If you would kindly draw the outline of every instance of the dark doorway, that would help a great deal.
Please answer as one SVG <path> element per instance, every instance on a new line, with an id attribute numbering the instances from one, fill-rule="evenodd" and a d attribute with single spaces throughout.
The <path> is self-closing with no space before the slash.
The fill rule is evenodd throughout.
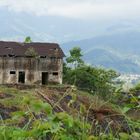
<path id="1" fill-rule="evenodd" d="M 18 82 L 21 83 L 25 83 L 25 72 L 24 71 L 20 71 L 19 73 Z"/>
<path id="2" fill-rule="evenodd" d="M 42 72 L 42 85 L 44 85 L 48 84 L 48 72 Z"/>

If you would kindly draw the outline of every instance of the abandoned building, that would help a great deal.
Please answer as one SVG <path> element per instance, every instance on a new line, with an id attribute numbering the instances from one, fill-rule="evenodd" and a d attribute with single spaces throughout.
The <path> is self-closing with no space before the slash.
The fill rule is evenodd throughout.
<path id="1" fill-rule="evenodd" d="M 0 84 L 18 84 L 20 83 L 29 85 L 34 84 L 44 85 L 50 83 L 57 83 L 61 84 L 62 83 L 62 79 L 63 61 L 64 54 L 62 50 L 59 46 L 58 44 L 52 43 L 26 43 L 10 42 L 0 41 Z"/>

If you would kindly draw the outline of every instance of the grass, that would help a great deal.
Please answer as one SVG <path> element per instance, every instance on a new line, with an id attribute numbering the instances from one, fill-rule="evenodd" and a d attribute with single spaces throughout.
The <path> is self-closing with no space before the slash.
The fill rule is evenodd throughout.
<path id="1" fill-rule="evenodd" d="M 6 107 L 11 107 L 16 106 L 14 107 L 22 108 L 22 103 L 21 101 L 25 98 L 29 98 L 30 100 L 34 100 L 38 98 L 35 96 L 35 90 L 33 89 L 24 90 L 20 90 L 15 88 L 11 88 L 4 86 L 0 86 L 0 94 L 4 94 L 11 95 L 10 97 L 6 98 L 0 99 L 0 103 L 4 105 Z"/>
<path id="2" fill-rule="evenodd" d="M 8 108 L 16 107 L 18 110 L 18 117 L 23 114 L 25 113 L 25 114 L 30 112 L 30 117 L 35 121 L 43 121 L 42 117 L 43 117 L 44 113 L 43 112 L 38 114 L 34 116 L 34 112 L 30 110 L 35 109 L 40 110 L 40 106 L 49 108 L 44 104 L 43 106 L 41 102 L 45 103 L 49 101 L 37 94 L 37 90 L 41 92 L 44 96 L 48 98 L 51 103 L 52 108 L 54 113 L 62 112 L 68 114 L 61 114 L 60 118 L 64 117 L 66 120 L 67 116 L 69 119 L 67 123 L 69 124 L 67 125 L 73 125 L 73 119 L 78 119 L 82 121 L 80 122 L 86 123 L 84 124 L 89 123 L 91 124 L 90 131 L 91 134 L 97 134 L 95 135 L 102 137 L 104 134 L 106 138 L 106 136 L 107 131 L 110 135 L 110 137 L 113 137 L 114 134 L 119 135 L 120 132 L 125 133 L 122 137 L 124 137 L 124 135 L 129 135 L 127 131 L 127 130 L 124 131 L 123 129 L 128 129 L 124 126 L 123 122 L 127 121 L 127 118 L 124 113 L 123 116 L 121 112 L 117 107 L 117 105 L 112 104 L 108 101 L 101 100 L 97 95 L 94 96 L 84 91 L 78 90 L 74 87 L 71 87 L 68 91 L 68 87 L 63 85 L 61 86 L 58 85 L 54 86 L 42 87 L 35 89 L 31 89 L 21 90 L 4 86 L 0 86 L 0 94 L 6 94 L 11 95 L 11 96 L 0 99 L 0 104 L 1 104 Z M 129 118 L 128 120 L 133 128 L 132 134 L 134 133 L 138 134 L 135 132 L 135 128 L 139 127 L 140 122 L 133 121 Z M 19 122 L 25 120 L 24 116 Z M 35 105 L 35 106 L 30 108 L 30 104 Z M 63 111 L 60 111 L 59 108 L 63 108 Z M 26 125 L 31 122 L 26 122 L 28 123 L 24 125 Z M 67 115 L 70 114 L 69 118 Z M 36 120 L 36 117 L 40 117 L 38 118 Z M 112 140 L 115 138 L 110 138 Z M 35 120 L 33 119 L 35 116 Z M 9 121 L 8 119 L 6 123 Z M 100 128 L 100 130 L 97 129 Z"/>

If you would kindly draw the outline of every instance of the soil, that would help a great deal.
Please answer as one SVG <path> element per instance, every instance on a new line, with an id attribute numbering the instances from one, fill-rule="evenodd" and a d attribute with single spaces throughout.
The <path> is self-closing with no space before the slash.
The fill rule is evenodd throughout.
<path id="1" fill-rule="evenodd" d="M 65 94 L 68 93 L 72 90 L 68 88 L 61 90 L 62 89 L 57 90 L 56 88 L 55 90 L 48 88 L 50 89 L 45 89 L 40 92 L 44 95 L 43 97 L 51 102 L 55 112 L 61 112 L 62 110 L 65 111 L 74 116 L 77 116 L 78 113 L 79 115 L 81 104 L 85 106 L 85 113 L 84 111 L 82 115 L 81 113 L 82 118 L 84 116 L 92 126 L 93 130 L 92 129 L 93 133 L 98 135 L 101 132 L 99 131 L 109 133 L 110 131 L 115 133 L 117 131 L 121 131 L 129 133 L 131 132 L 131 129 L 128 124 L 125 117 L 119 112 L 114 110 L 111 106 L 105 105 L 97 109 L 93 106 L 91 106 L 92 102 L 92 101 L 89 97 L 85 96 L 77 95 L 76 99 L 73 103 L 69 105 L 69 104 L 72 99 L 72 95 L 70 94 Z M 98 123 L 100 130 L 99 130 L 94 129 L 98 127 L 94 126 Z M 57 104 L 59 106 L 56 106 L 56 102 Z M 54 106 L 55 104 L 55 108 Z"/>
<path id="2" fill-rule="evenodd" d="M 76 96 L 75 100 L 71 103 L 73 97 L 72 93 L 76 93 L 70 87 L 66 87 L 62 88 L 58 87 L 52 87 L 48 88 L 44 87 L 39 87 L 41 88 L 36 88 L 36 95 L 44 101 L 47 102 L 53 107 L 55 113 L 56 112 L 60 112 L 65 111 L 71 115 L 75 116 L 76 118 L 79 113 L 81 114 L 80 116 L 85 118 L 92 126 L 92 132 L 97 135 L 102 132 L 109 133 L 110 131 L 115 133 L 116 132 L 122 131 L 125 132 L 130 133 L 131 129 L 128 125 L 128 124 L 125 117 L 122 114 L 116 110 L 115 110 L 110 106 L 105 104 L 98 108 L 94 106 L 93 102 L 94 102 L 90 97 L 81 95 L 76 95 Z M 5 107 L 4 105 L 0 104 L 0 113 L 2 117 L 2 119 L 6 119 L 12 117 L 10 116 L 11 112 L 14 112 L 18 110 L 18 108 L 14 106 L 9 108 L 10 107 Z M 0 99 L 4 98 L 8 98 L 12 96 L 10 94 L 0 93 Z M 25 124 L 28 120 L 27 118 L 23 118 L 20 123 L 19 126 L 24 126 Z M 18 85 L 17 89 L 24 89 L 28 87 L 20 86 Z M 82 110 L 84 111 L 82 112 L 80 112 L 81 108 L 81 104 L 82 105 L 86 108 Z M 99 127 L 95 126 L 98 124 Z M 90 105 L 93 104 L 92 106 Z"/>
<path id="3" fill-rule="evenodd" d="M 0 93 L 0 99 L 3 99 L 13 97 L 11 94 L 5 93 Z"/>
<path id="4" fill-rule="evenodd" d="M 17 111 L 18 110 L 17 107 L 15 107 L 13 106 L 9 108 L 4 106 L 5 105 L 0 104 L 0 114 L 2 118 L 3 119 L 7 119 L 11 117 L 11 113 Z"/>

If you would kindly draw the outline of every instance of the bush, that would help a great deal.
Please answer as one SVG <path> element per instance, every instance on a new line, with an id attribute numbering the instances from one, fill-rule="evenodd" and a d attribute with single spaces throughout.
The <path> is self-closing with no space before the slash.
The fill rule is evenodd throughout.
<path id="1" fill-rule="evenodd" d="M 89 91 L 89 92 L 93 93 L 93 92 L 98 94 L 102 96 L 103 98 L 111 96 L 109 95 L 115 91 L 115 83 L 113 81 L 114 78 L 117 77 L 117 73 L 115 71 L 111 70 L 106 70 L 99 68 L 95 68 L 91 66 L 83 65 L 85 66 L 78 67 L 75 69 L 67 68 L 65 65 L 64 72 L 64 78 L 63 76 L 64 83 L 70 84 L 73 85 L 73 84 L 77 86 L 78 88 Z"/>

